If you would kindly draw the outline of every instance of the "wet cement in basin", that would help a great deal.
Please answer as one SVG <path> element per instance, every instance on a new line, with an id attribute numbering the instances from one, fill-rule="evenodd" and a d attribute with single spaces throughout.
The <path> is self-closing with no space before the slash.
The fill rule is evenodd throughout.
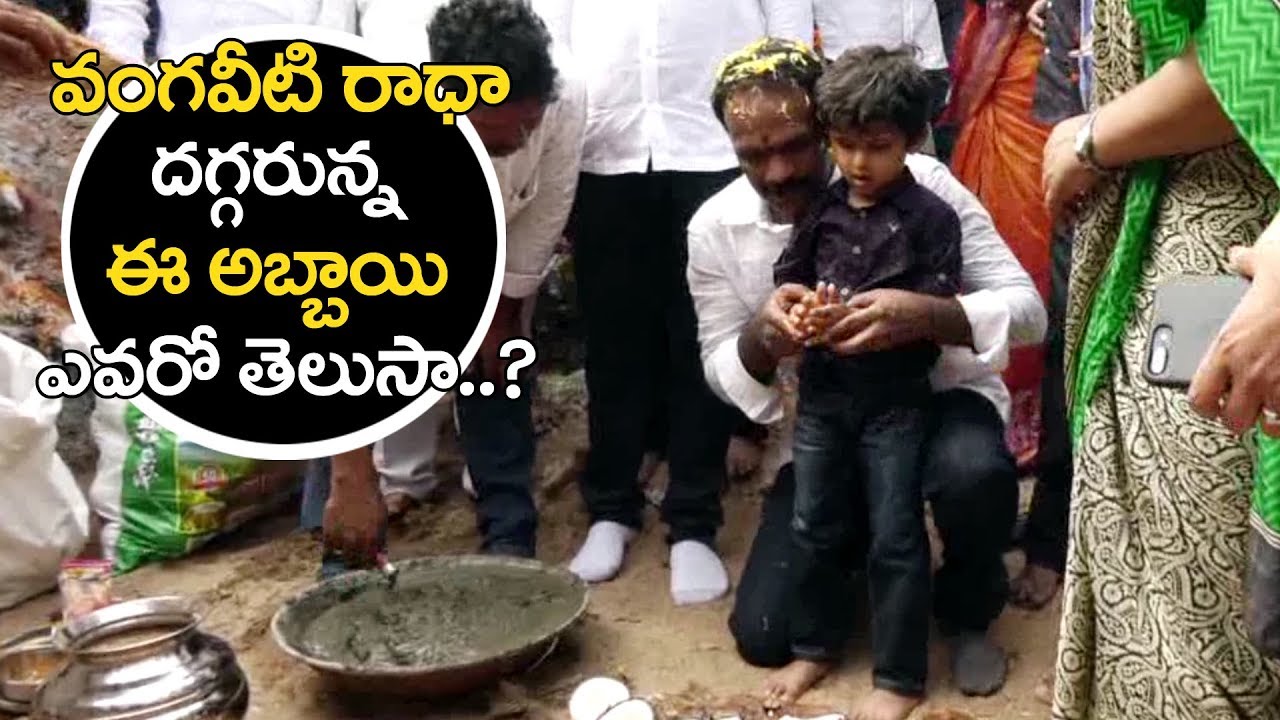
<path id="1" fill-rule="evenodd" d="M 358 588 L 334 589 L 330 607 L 317 614 L 301 631 L 302 645 L 308 654 L 351 667 L 395 666 L 416 667 L 466 664 L 518 649 L 557 630 L 578 608 L 582 599 L 555 576 L 519 568 L 465 565 L 443 568 L 424 568 L 401 573 L 394 590 L 381 581 Z"/>

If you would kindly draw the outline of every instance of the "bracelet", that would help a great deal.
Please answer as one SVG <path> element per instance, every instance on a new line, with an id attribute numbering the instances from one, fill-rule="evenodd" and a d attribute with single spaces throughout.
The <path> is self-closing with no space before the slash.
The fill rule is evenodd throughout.
<path id="1" fill-rule="evenodd" d="M 1084 124 L 1077 133 L 1074 145 L 1075 153 L 1078 160 L 1095 173 L 1104 174 L 1110 170 L 1099 163 L 1096 158 L 1093 134 L 1098 113 L 1096 109 L 1087 118 Z"/>

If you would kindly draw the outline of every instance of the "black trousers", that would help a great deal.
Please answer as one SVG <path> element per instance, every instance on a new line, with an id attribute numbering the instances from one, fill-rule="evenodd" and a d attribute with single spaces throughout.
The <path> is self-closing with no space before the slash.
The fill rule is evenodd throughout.
<path id="1" fill-rule="evenodd" d="M 836 406 L 811 402 L 802 389 L 794 434 L 795 497 L 793 503 L 792 531 L 795 553 L 792 568 L 792 654 L 798 658 L 831 662 L 839 658 L 852 628 L 847 595 L 841 593 L 849 579 L 848 547 L 855 528 L 864 527 L 869 538 L 866 556 L 872 611 L 873 681 L 876 687 L 915 697 L 924 693 L 927 670 L 930 564 L 921 479 L 921 449 L 929 428 L 926 424 L 930 390 L 924 377 L 865 388 L 855 395 L 843 394 Z"/>
<path id="2" fill-rule="evenodd" d="M 1073 471 L 1071 442 L 1065 397 L 1064 331 L 1067 288 L 1071 262 L 1071 247 L 1073 228 L 1056 229 L 1052 241 L 1051 295 L 1048 310 L 1048 332 L 1046 338 L 1046 370 L 1042 386 L 1042 433 L 1038 451 L 1037 476 L 1028 517 L 1023 531 L 1022 544 L 1028 563 L 1054 570 L 1060 573 L 1064 572 L 1068 537 L 1068 519 Z"/>
<path id="3" fill-rule="evenodd" d="M 929 428 L 922 452 L 924 498 L 932 504 L 933 518 L 945 546 L 943 564 L 933 579 L 933 613 L 943 632 L 985 631 L 1003 609 L 1008 593 L 1008 580 L 1002 557 L 1017 516 L 1017 468 L 1004 440 L 1004 424 L 991 403 L 973 391 L 959 389 L 933 395 L 931 399 Z M 781 468 L 776 482 L 763 502 L 761 521 L 738 586 L 729 625 L 741 656 L 754 666 L 777 667 L 796 659 L 793 650 L 792 586 L 783 580 L 798 557 L 790 528 L 796 495 L 793 465 Z M 848 616 L 853 616 L 856 595 L 851 576 L 861 558 L 865 559 L 866 538 L 855 534 L 845 549 L 851 575 L 841 591 Z M 851 623 L 831 628 L 832 643 L 846 643 L 852 634 Z"/>
<path id="4" fill-rule="evenodd" d="M 581 489 L 593 522 L 609 520 L 639 529 L 645 501 L 635 479 L 654 426 L 653 411 L 665 407 L 666 453 L 671 477 L 661 511 L 672 541 L 695 540 L 712 543 L 722 520 L 719 494 L 724 480 L 724 459 L 734 415 L 732 409 L 712 394 L 703 375 L 697 336 L 697 323 L 686 279 L 688 221 L 701 204 L 739 175 L 737 170 L 713 173 L 653 172 L 610 176 L 581 174 L 575 210 L 574 255 L 575 274 L 586 331 L 586 375 L 589 405 L 589 455 Z"/>

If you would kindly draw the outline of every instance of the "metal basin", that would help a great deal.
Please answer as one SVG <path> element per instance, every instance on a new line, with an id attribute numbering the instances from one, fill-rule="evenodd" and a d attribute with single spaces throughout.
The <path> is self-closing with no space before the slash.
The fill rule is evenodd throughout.
<path id="1" fill-rule="evenodd" d="M 353 572 L 322 582 L 286 602 L 272 619 L 272 632 L 282 651 L 312 667 L 339 690 L 356 694 L 390 695 L 402 698 L 430 698 L 462 694 L 485 686 L 504 676 L 523 671 L 549 655 L 562 633 L 581 617 L 587 606 L 587 586 L 573 574 L 535 561 L 487 556 L 450 556 L 397 561 L 399 576 L 393 589 L 379 571 Z M 364 639 L 353 647 L 351 637 L 368 637 L 373 650 L 362 657 Z M 350 628 L 345 646 L 341 638 L 342 628 Z"/>

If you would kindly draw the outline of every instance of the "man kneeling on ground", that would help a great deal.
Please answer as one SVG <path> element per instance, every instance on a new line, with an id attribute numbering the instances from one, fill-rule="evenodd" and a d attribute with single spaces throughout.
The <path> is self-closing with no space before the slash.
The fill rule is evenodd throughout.
<path id="1" fill-rule="evenodd" d="M 1002 687 L 1007 667 L 1004 653 L 987 639 L 987 629 L 1004 607 L 1009 585 L 1002 559 L 1016 516 L 1016 467 L 1003 438 L 1010 397 L 999 377 L 1011 344 L 1038 343 L 1045 333 L 1045 311 L 1033 283 L 996 232 L 982 205 L 936 159 L 909 153 L 905 164 L 919 184 L 945 200 L 961 219 L 961 295 L 940 297 L 894 289 L 876 289 L 847 298 L 852 311 L 827 331 L 828 346 L 837 354 L 852 355 L 928 341 L 943 347 L 930 376 L 932 391 L 922 457 L 923 492 L 944 545 L 943 565 L 934 578 L 934 615 L 952 647 L 952 673 L 957 686 L 967 694 L 988 695 Z M 802 351 L 802 345 L 789 331 L 788 313 L 806 291 L 773 286 L 772 268 L 797 222 L 837 177 L 814 112 L 814 90 L 823 62 L 804 44 L 767 38 L 726 59 L 720 67 L 712 100 L 737 152 L 744 175 L 704 204 L 689 225 L 689 282 L 696 309 L 705 371 L 712 389 L 758 423 L 776 423 L 784 417 L 784 402 L 776 378 L 780 361 Z M 764 504 L 761 523 L 740 582 L 730 625 L 743 658 L 753 664 L 783 668 L 767 681 L 765 692 L 771 705 L 792 703 L 828 673 L 835 659 L 803 660 L 795 652 L 793 612 L 796 589 L 787 579 L 798 556 L 791 536 L 796 492 L 791 463 L 784 465 Z M 837 648 L 852 635 L 852 611 L 826 630 Z M 865 546 L 856 535 L 842 540 L 850 577 Z M 893 708 L 864 707 L 871 717 L 894 717 Z M 855 587 L 851 580 L 838 590 L 851 608 Z"/>

